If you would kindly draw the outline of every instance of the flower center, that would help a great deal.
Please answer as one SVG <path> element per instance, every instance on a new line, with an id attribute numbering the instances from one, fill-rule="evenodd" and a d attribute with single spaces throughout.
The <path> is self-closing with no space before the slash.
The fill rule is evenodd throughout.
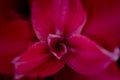
<path id="1" fill-rule="evenodd" d="M 63 55 L 65 55 L 67 52 L 67 48 L 62 37 L 58 35 L 53 34 L 49 34 L 48 39 L 48 44 L 50 51 L 57 59 L 61 59 Z"/>

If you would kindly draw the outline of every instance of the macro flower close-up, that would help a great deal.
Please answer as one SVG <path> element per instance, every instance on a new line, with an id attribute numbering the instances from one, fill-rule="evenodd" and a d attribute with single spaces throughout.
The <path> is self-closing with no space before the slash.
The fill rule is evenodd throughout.
<path id="1" fill-rule="evenodd" d="M 0 11 L 0 64 L 0 80 L 120 80 L 120 8 L 120 0 L 114 0 L 116 1 L 110 0 L 14 0 L 8 1 L 10 0 L 4 0 L 6 1 L 1 0 L 0 2 L 1 6 Z"/>

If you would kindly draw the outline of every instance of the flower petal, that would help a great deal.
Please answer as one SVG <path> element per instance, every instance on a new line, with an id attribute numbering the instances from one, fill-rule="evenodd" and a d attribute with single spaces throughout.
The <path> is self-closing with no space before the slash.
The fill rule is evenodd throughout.
<path id="1" fill-rule="evenodd" d="M 63 28 L 65 28 L 64 33 L 64 35 L 71 35 L 73 33 L 79 33 L 77 34 L 81 33 L 81 31 L 83 28 L 86 22 L 87 18 L 86 12 L 84 11 L 83 6 L 80 0 L 66 0 L 66 4 L 65 8 L 66 10 L 65 9 L 66 13 L 65 15 L 65 12 L 63 12 L 65 17 L 66 21 L 64 19 L 64 23 Z M 65 0 L 63 0 L 64 2 L 63 3 L 65 4 Z"/>
<path id="2" fill-rule="evenodd" d="M 55 4 L 51 3 L 54 1 L 46 0 L 34 0 L 33 2 L 32 0 L 31 7 L 31 12 L 32 10 L 31 14 L 31 18 L 33 26 L 34 29 L 36 34 L 39 39 L 46 40 L 49 33 L 54 33 L 54 26 L 51 19 L 53 18 L 53 5 Z"/>
<path id="3" fill-rule="evenodd" d="M 119 51 L 117 47 L 116 49 L 113 53 L 106 50 L 102 48 L 92 41 L 86 37 L 81 35 L 74 35 L 72 36 L 68 39 L 68 42 L 71 48 L 69 50 L 69 55 L 66 56 L 66 61 L 69 66 L 74 70 L 79 73 L 82 74 L 88 75 L 95 74 L 103 70 L 108 67 L 108 66 L 112 61 L 116 61 L 118 59 Z"/>
<path id="4" fill-rule="evenodd" d="M 42 39 L 46 39 L 49 33 L 65 34 L 67 35 L 72 33 L 75 32 L 80 33 L 80 32 L 83 27 L 86 20 L 86 14 L 83 9 L 82 6 L 81 2 L 78 0 L 58 0 L 60 1 L 52 0 L 35 0 L 31 2 L 32 14 L 32 21 L 34 29 L 39 39 L 41 38 Z"/>
<path id="5" fill-rule="evenodd" d="M 35 38 L 32 30 L 29 24 L 26 20 L 19 19 L 9 22 L 4 23 L 6 24 L 0 25 L 0 65 L 1 63 L 0 68 L 0 73 L 3 74 L 13 74 L 13 65 L 11 64 L 11 60 L 16 56 L 22 52 L 30 45 L 34 42 L 35 42 L 34 38 Z"/>
<path id="6" fill-rule="evenodd" d="M 89 7 L 91 8 L 87 10 L 89 10 L 88 13 L 89 17 L 87 18 L 89 18 L 83 31 L 83 34 L 97 42 L 100 45 L 107 49 L 112 50 L 117 46 L 120 44 L 120 34 L 119 36 L 120 32 L 120 8 L 119 10 L 120 4 L 120 0 L 112 1 L 114 0 L 91 0 L 91 5 L 90 3 L 89 5 L 87 2 L 90 2 L 89 0 L 87 0 L 85 8 L 86 6 L 86 11 Z M 84 1 L 85 2 L 86 0 Z"/>
<path id="7" fill-rule="evenodd" d="M 32 46 L 30 48 L 29 47 L 27 51 L 20 56 L 14 59 L 13 62 L 15 65 L 16 80 L 17 79 L 18 79 L 24 76 L 37 77 L 42 77 L 46 76 L 44 77 L 51 75 L 55 73 L 59 70 L 64 66 L 64 63 L 61 61 L 59 61 L 52 56 L 53 55 L 49 53 L 47 44 L 45 43 L 47 42 L 39 42 L 37 43 L 36 43 Z"/>
<path id="8" fill-rule="evenodd" d="M 50 76 L 55 74 L 64 67 L 64 62 L 55 58 L 55 57 L 48 59 L 45 63 L 41 64 L 42 65 L 37 68 L 32 72 L 27 76 L 29 76 L 34 77 L 39 76 L 43 78 Z"/>

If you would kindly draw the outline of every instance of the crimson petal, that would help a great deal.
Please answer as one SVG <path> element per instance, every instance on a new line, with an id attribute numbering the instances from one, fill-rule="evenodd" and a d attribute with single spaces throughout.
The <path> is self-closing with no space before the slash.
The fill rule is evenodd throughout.
<path id="1" fill-rule="evenodd" d="M 53 1 L 49 0 L 30 0 L 32 1 L 31 4 L 31 12 L 32 10 L 31 14 L 31 18 L 33 26 L 34 29 L 36 34 L 39 39 L 46 40 L 49 33 L 54 33 L 54 27 L 53 23 L 51 19 L 55 18 L 54 17 L 53 15 L 54 15 L 53 11 L 54 5 L 52 2 L 54 1 L 52 0 Z"/>
<path id="2" fill-rule="evenodd" d="M 53 33 L 69 35 L 74 32 L 76 33 L 80 33 L 80 32 L 84 25 L 86 20 L 86 14 L 84 10 L 83 9 L 81 2 L 78 0 L 58 0 L 60 1 L 52 0 L 35 0 L 31 2 L 32 13 L 31 17 L 32 15 L 32 21 L 34 29 L 39 39 L 41 38 L 41 39 L 45 40 L 50 32 L 51 35 Z"/>
<path id="3" fill-rule="evenodd" d="M 85 10 L 84 12 L 83 6 L 80 0 L 66 0 L 66 4 L 67 4 L 65 8 L 66 10 L 66 15 L 63 15 L 67 17 L 65 18 L 66 20 L 67 21 L 63 20 L 65 21 L 63 27 L 64 28 L 65 28 L 64 32 L 65 36 L 66 34 L 67 36 L 72 34 L 73 33 L 77 33 L 77 34 L 81 33 L 82 30 L 87 20 L 87 16 Z M 63 0 L 64 2 L 63 3 L 65 4 L 65 0 Z"/>
<path id="4" fill-rule="evenodd" d="M 64 66 L 64 63 L 61 61 L 56 60 L 58 59 L 54 59 L 54 57 L 51 57 L 53 56 L 49 53 L 47 44 L 44 42 L 40 42 L 36 43 L 32 46 L 30 48 L 29 47 L 27 51 L 20 56 L 14 59 L 13 62 L 15 65 L 15 73 L 16 77 L 14 77 L 18 79 L 24 76 L 35 77 L 33 78 L 38 77 L 45 77 L 51 75 L 55 73 L 59 70 Z"/>
<path id="5" fill-rule="evenodd" d="M 88 75 L 95 74 L 103 70 L 108 67 L 108 66 L 112 61 L 116 61 L 118 58 L 119 53 L 119 49 L 117 47 L 113 53 L 106 50 L 102 48 L 92 41 L 86 37 L 81 35 L 74 35 L 72 36 L 68 39 L 68 42 L 71 47 L 69 50 L 70 50 L 69 53 L 70 54 L 66 56 L 66 61 L 69 66 L 74 70 L 79 73 L 82 74 Z"/>

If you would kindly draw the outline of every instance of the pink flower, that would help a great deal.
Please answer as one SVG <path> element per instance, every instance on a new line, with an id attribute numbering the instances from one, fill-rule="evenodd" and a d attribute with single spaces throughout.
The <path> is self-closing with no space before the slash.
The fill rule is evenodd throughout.
<path id="1" fill-rule="evenodd" d="M 112 47 L 111 46 L 106 49 L 106 46 L 102 47 L 104 44 L 103 45 L 97 44 L 102 41 L 96 41 L 97 39 L 107 41 L 106 37 L 110 39 L 112 37 L 107 35 L 108 33 L 104 33 L 104 27 L 110 27 L 109 34 L 113 34 L 112 25 L 113 21 L 111 21 L 111 17 L 113 19 L 117 17 L 113 16 L 109 17 L 109 14 L 106 14 L 106 17 L 103 11 L 103 15 L 105 16 L 101 16 L 97 11 L 98 10 L 94 9 L 95 13 L 90 15 L 93 17 L 90 17 L 84 9 L 82 4 L 80 0 L 32 0 L 30 1 L 31 7 L 31 17 L 33 28 L 39 41 L 37 42 L 31 46 L 22 54 L 14 59 L 13 62 L 15 65 L 15 77 L 18 79 L 24 76 L 35 77 L 46 77 L 57 74 L 61 69 L 65 67 L 65 65 L 69 66 L 72 70 L 76 72 L 76 74 L 83 75 L 87 76 L 98 74 L 104 70 L 110 65 L 117 60 L 118 60 L 119 52 L 118 43 L 111 43 Z M 94 1 L 92 2 L 98 3 L 100 1 Z M 105 22 L 98 22 L 98 20 L 101 20 Z M 118 34 L 113 38 L 119 38 L 116 40 L 120 39 L 120 38 L 116 37 Z M 96 4 L 96 9 L 98 5 L 99 4 Z M 116 39 L 112 39 L 113 42 Z M 59 77 L 56 78 L 59 79 Z M 94 37 L 95 39 L 92 38 Z M 72 73 L 67 73 L 70 74 Z"/>
<path id="2" fill-rule="evenodd" d="M 2 5 L 0 9 L 1 13 L 0 14 L 0 67 L 0 73 L 5 74 L 13 74 L 13 66 L 11 63 L 13 62 L 15 66 L 15 78 L 18 79 L 24 76 L 33 77 L 33 78 L 40 77 L 46 77 L 54 75 L 56 80 L 120 80 L 120 72 L 116 63 L 119 57 L 119 50 L 118 46 L 120 45 L 120 35 L 119 37 L 120 31 L 120 9 L 119 11 L 120 4 L 120 0 L 112 1 L 114 0 L 30 0 L 31 16 L 31 22 L 23 17 L 15 13 L 11 7 Z M 16 5 L 12 7 L 17 9 Z M 12 4 L 16 1 L 11 1 Z M 8 4 L 11 2 L 9 0 Z M 37 41 L 36 36 L 38 39 Z M 34 33 L 33 31 L 34 28 Z"/>

